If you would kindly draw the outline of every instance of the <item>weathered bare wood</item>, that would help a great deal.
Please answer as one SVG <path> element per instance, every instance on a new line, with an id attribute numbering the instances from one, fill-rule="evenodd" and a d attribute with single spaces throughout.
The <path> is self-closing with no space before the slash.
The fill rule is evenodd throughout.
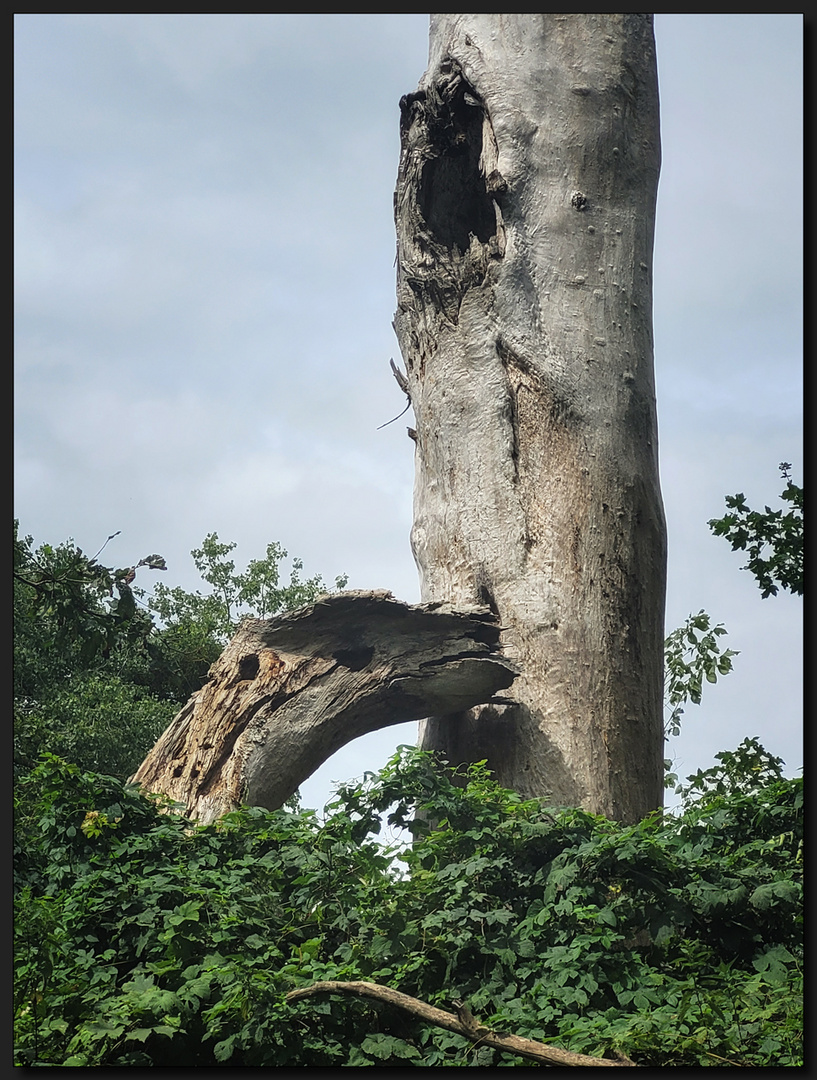
<path id="1" fill-rule="evenodd" d="M 364 733 L 434 713 L 451 712 L 492 700 L 497 691 L 507 688 L 515 677 L 515 665 L 500 653 L 498 619 L 487 609 L 476 606 L 461 611 L 436 603 L 411 606 L 394 599 L 388 591 L 333 593 L 302 609 L 274 619 L 246 619 L 209 673 L 208 683 L 192 696 L 168 727 L 132 779 L 148 791 L 164 794 L 185 806 L 190 817 L 206 824 L 242 803 L 275 809 L 337 749 Z"/>
<path id="2" fill-rule="evenodd" d="M 459 1006 L 456 1015 L 430 1005 L 418 999 L 379 984 L 363 981 L 348 982 L 336 981 L 323 981 L 288 992 L 285 999 L 290 1002 L 326 993 L 353 994 L 377 1000 L 407 1012 L 426 1022 L 460 1034 L 478 1044 L 509 1053 L 550 1066 L 575 1067 L 634 1067 L 635 1063 L 626 1057 L 616 1060 L 603 1059 L 571 1052 L 520 1036 L 494 1031 L 480 1024 L 465 1005 Z"/>
<path id="3" fill-rule="evenodd" d="M 635 13 L 432 14 L 429 66 L 416 91 L 401 99 L 401 155 L 395 199 L 398 268 L 396 324 L 414 415 L 415 503 L 412 542 L 425 601 L 486 602 L 498 614 L 521 670 L 506 708 L 482 707 L 464 715 L 431 717 L 421 729 L 421 745 L 442 751 L 452 762 L 486 759 L 499 782 L 522 793 L 633 822 L 662 804 L 663 786 L 662 691 L 666 539 L 659 480 L 652 337 L 652 247 L 660 156 L 657 77 L 651 15 Z"/>

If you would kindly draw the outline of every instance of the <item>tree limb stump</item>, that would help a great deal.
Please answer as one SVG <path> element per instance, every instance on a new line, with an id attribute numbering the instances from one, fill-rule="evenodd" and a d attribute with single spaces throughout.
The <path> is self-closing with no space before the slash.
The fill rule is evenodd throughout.
<path id="1" fill-rule="evenodd" d="M 407 1012 L 421 1020 L 454 1032 L 472 1040 L 476 1044 L 514 1054 L 547 1066 L 578 1067 L 635 1067 L 635 1063 L 628 1058 L 613 1060 L 598 1058 L 568 1051 L 520 1036 L 494 1031 L 478 1023 L 465 1005 L 458 1006 L 458 1014 L 447 1012 L 413 997 L 379 984 L 363 981 L 346 982 L 338 981 L 323 981 L 288 992 L 285 1000 L 290 1002 L 326 993 L 354 994 L 382 1002 Z"/>
<path id="2" fill-rule="evenodd" d="M 441 602 L 410 606 L 381 590 L 328 594 L 309 606 L 273 619 L 245 619 L 209 673 L 208 682 L 189 698 L 131 779 L 148 791 L 162 794 L 185 806 L 189 816 L 204 825 L 242 804 L 278 809 L 319 766 L 343 745 L 367 732 L 433 714 L 445 715 L 493 700 L 516 676 L 516 666 L 501 654 L 499 620 L 486 608 L 455 609 Z"/>

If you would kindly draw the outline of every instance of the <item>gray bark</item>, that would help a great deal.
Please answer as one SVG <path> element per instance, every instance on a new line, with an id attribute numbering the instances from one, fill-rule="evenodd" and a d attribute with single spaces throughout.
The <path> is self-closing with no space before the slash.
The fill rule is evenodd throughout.
<path id="1" fill-rule="evenodd" d="M 363 733 L 418 718 L 433 710 L 460 710 L 488 700 L 513 682 L 516 667 L 501 655 L 496 617 L 482 606 L 457 611 L 440 604 L 410 606 L 393 599 L 388 591 L 334 593 L 303 609 L 272 619 L 246 619 L 211 670 L 207 684 L 188 700 L 131 779 L 147 791 L 162 794 L 183 805 L 189 817 L 205 824 L 242 804 L 278 809 L 333 752 Z"/>
<path id="2" fill-rule="evenodd" d="M 663 751 L 662 696 L 666 539 L 658 471 L 652 332 L 652 256 L 655 202 L 660 162 L 657 80 L 651 15 L 637 14 L 432 14 L 429 66 L 416 92 L 401 99 L 401 154 L 395 202 L 398 243 L 398 308 L 395 321 L 413 407 L 416 474 L 412 541 L 424 601 L 486 604 L 499 616 L 506 648 L 522 672 L 509 694 L 514 703 L 431 717 L 421 724 L 421 746 L 441 750 L 452 764 L 486 758 L 500 782 L 522 793 L 631 821 L 662 805 Z"/>

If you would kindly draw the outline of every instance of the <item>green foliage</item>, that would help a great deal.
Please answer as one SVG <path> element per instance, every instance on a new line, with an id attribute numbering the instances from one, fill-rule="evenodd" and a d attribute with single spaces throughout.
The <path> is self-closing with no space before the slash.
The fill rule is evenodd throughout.
<path id="1" fill-rule="evenodd" d="M 35 550 L 31 536 L 21 538 L 16 520 L 14 524 L 14 770 L 30 768 L 44 749 L 80 762 L 84 767 L 125 777 L 132 773 L 170 719 L 177 705 L 127 677 L 127 668 L 144 664 L 154 631 L 153 620 L 140 605 L 133 583 L 141 567 L 163 571 L 166 565 L 160 555 L 152 555 L 125 569 L 111 569 L 88 557 L 70 540 L 55 547 L 46 543 Z"/>
<path id="2" fill-rule="evenodd" d="M 222 544 L 214 532 L 191 554 L 211 592 L 205 595 L 159 585 L 146 606 L 144 591 L 133 585 L 139 569 L 165 570 L 165 560 L 154 554 L 123 570 L 102 566 L 97 558 L 114 534 L 93 558 L 89 558 L 70 540 L 56 547 L 45 544 L 35 550 L 31 537 L 20 538 L 17 521 L 14 527 L 14 758 L 16 771 L 29 769 L 43 750 L 54 753 L 90 770 L 110 773 L 123 779 L 132 774 L 182 703 L 199 687 L 241 615 L 250 612 L 263 617 L 309 602 L 326 589 L 320 576 L 301 581 L 302 561 L 294 559 L 288 585 L 280 585 L 280 564 L 287 554 L 279 544 L 268 544 L 265 559 L 251 561 L 243 574 L 236 574 L 234 563 L 226 558 L 236 545 Z M 337 578 L 336 587 L 343 588 L 347 579 Z"/>
<path id="3" fill-rule="evenodd" d="M 708 613 L 701 611 L 696 615 L 690 615 L 684 624 L 671 633 L 664 641 L 665 688 L 665 740 L 679 735 L 685 704 L 689 701 L 700 705 L 704 681 L 715 684 L 719 675 L 725 675 L 733 671 L 732 657 L 739 654 L 731 649 L 721 650 L 718 639 L 727 633 L 722 624 L 712 626 Z M 678 783 L 678 776 L 671 771 L 672 759 L 665 758 L 665 787 L 670 788 Z"/>
<path id="4" fill-rule="evenodd" d="M 139 609 L 131 586 L 139 568 L 167 569 L 161 556 L 152 555 L 125 569 L 108 569 L 97 562 L 97 555 L 90 559 L 70 540 L 56 547 L 46 544 L 34 550 L 32 537 L 19 537 L 19 523 L 15 519 L 13 545 L 15 680 L 15 697 L 38 697 L 43 687 L 75 670 L 87 670 L 124 641 L 143 640 L 150 632 L 153 622 Z M 106 539 L 105 547 L 116 533 Z"/>
<path id="5" fill-rule="evenodd" d="M 103 567 L 69 543 L 53 548 L 18 539 L 15 524 L 15 762 L 21 766 L 15 788 L 15 1064 L 19 1066 L 530 1067 L 374 1002 L 338 996 L 286 1004 L 286 991 L 322 979 L 377 981 L 447 1009 L 462 998 L 484 1024 L 592 1055 L 625 1053 L 643 1066 L 802 1066 L 802 780 L 784 780 L 780 763 L 751 738 L 679 787 L 683 811 L 625 827 L 579 810 L 550 808 L 498 787 L 481 764 L 456 777 L 428 755 L 405 747 L 380 774 L 341 789 L 323 819 L 292 801 L 284 811 L 243 809 L 204 829 L 124 783 L 177 706 L 188 697 L 244 613 L 266 616 L 310 601 L 325 588 L 319 576 L 302 582 L 297 559 L 286 585 L 279 579 L 284 550 L 274 543 L 241 574 L 214 532 L 192 554 L 210 594 L 157 587 L 147 610 L 132 585 L 138 567 L 164 569 L 159 555 L 120 571 Z M 733 651 L 720 648 L 724 629 L 701 611 L 666 639 L 668 734 L 676 734 L 684 702 L 699 703 L 703 685 L 731 671 Z M 762 534 L 759 514 L 744 538 L 765 597 L 781 586 L 802 592 L 802 539 L 797 590 L 796 563 L 776 555 L 796 549 L 797 521 L 777 515 Z M 412 841 L 386 850 L 378 841 L 383 814 Z M 802 490 L 788 483 L 789 498 L 802 517 Z M 750 545 L 761 538 L 773 548 L 771 559 Z"/>
<path id="6" fill-rule="evenodd" d="M 317 596 L 328 590 L 319 574 L 303 582 L 300 576 L 303 566 L 301 559 L 293 558 L 288 585 L 281 584 L 280 564 L 288 555 L 278 542 L 267 545 L 265 559 L 251 560 L 243 573 L 236 573 L 234 561 L 227 556 L 236 548 L 236 543 L 221 543 L 216 532 L 206 535 L 201 547 L 190 552 L 202 578 L 211 588 L 210 594 L 192 593 L 158 584 L 150 600 L 150 607 L 167 626 L 196 625 L 223 642 L 230 638 L 244 614 L 264 618 L 311 603 Z M 343 575 L 335 579 L 335 589 L 344 589 L 348 579 Z"/>
<path id="7" fill-rule="evenodd" d="M 754 739 L 746 738 L 734 752 L 722 752 L 715 755 L 715 760 L 721 763 L 706 770 L 698 770 L 679 791 L 686 803 L 702 800 L 706 801 L 731 792 L 738 792 L 743 795 L 752 796 L 759 794 L 763 789 L 783 780 L 781 760 L 771 755 Z"/>
<path id="8" fill-rule="evenodd" d="M 482 765 L 457 778 L 420 751 L 404 748 L 381 773 L 341 789 L 322 820 L 312 811 L 243 809 L 206 828 L 194 827 L 127 786 L 48 757 L 18 785 L 16 805 L 16 1064 L 90 1066 L 263 1066 L 530 1067 L 370 1001 L 335 996 L 286 1004 L 286 991 L 320 979 L 375 980 L 447 1009 L 460 997 L 486 1025 L 591 1054 L 626 1053 L 643 1066 L 796 1066 L 802 1064 L 802 781 L 781 779 L 779 762 L 749 739 L 714 769 L 691 778 L 683 813 L 626 827 L 577 810 L 551 809 L 496 786 Z M 384 850 L 376 841 L 383 812 L 393 826 L 409 830 L 413 843 Z"/>
<path id="9" fill-rule="evenodd" d="M 749 508 L 742 493 L 724 498 L 729 512 L 723 518 L 710 520 L 708 524 L 714 535 L 726 537 L 733 550 L 746 550 L 749 557 L 745 567 L 755 577 L 764 599 L 778 593 L 779 587 L 799 595 L 803 593 L 804 547 L 803 502 L 803 488 L 792 483 L 790 476 L 791 464 L 782 461 L 779 468 L 786 485 L 780 497 L 791 508 L 786 512 L 765 506 L 763 513 Z"/>
<path id="10" fill-rule="evenodd" d="M 778 594 L 777 583 L 792 592 L 803 594 L 803 489 L 791 483 L 789 463 L 784 462 L 778 467 L 787 483 L 781 498 L 794 507 L 788 514 L 765 507 L 765 515 L 749 510 L 742 494 L 726 497 L 727 506 L 737 512 L 707 523 L 714 534 L 724 536 L 731 541 L 733 550 L 748 548 L 750 558 L 746 568 L 753 573 L 761 588 L 763 598 Z M 708 613 L 700 611 L 667 637 L 664 644 L 665 670 L 666 738 L 679 735 L 685 702 L 700 704 L 704 681 L 715 684 L 717 678 L 733 671 L 732 658 L 739 653 L 730 649 L 721 650 L 717 639 L 727 633 L 722 624 L 712 625 Z M 673 761 L 665 759 L 665 787 L 672 787 L 679 779 L 670 770 Z"/>
<path id="11" fill-rule="evenodd" d="M 746 568 L 753 573 L 761 588 L 763 598 L 778 594 L 777 583 L 792 592 L 803 594 L 803 489 L 791 483 L 789 463 L 784 462 L 778 467 L 787 483 L 781 498 L 794 507 L 788 514 L 765 507 L 765 515 L 749 510 L 742 494 L 726 497 L 727 507 L 737 512 L 707 523 L 714 534 L 724 536 L 731 541 L 733 550 L 748 548 L 750 558 Z M 722 624 L 711 626 L 709 614 L 701 610 L 667 637 L 664 644 L 665 668 L 666 738 L 679 735 L 685 702 L 700 704 L 704 681 L 715 683 L 719 675 L 726 675 L 732 671 L 732 658 L 739 653 L 730 649 L 721 650 L 717 638 L 727 634 Z M 672 761 L 665 758 L 665 787 L 672 787 L 679 779 L 670 770 Z"/>
<path id="12" fill-rule="evenodd" d="M 85 768 L 126 778 L 134 772 L 149 749 L 164 731 L 178 708 L 177 702 L 156 699 L 142 688 L 112 674 L 80 671 L 69 677 L 41 702 L 17 702 L 14 741 L 14 758 L 18 766 L 32 766 L 45 746 L 52 752 L 73 762 L 81 762 Z"/>
<path id="13" fill-rule="evenodd" d="M 721 650 L 718 638 L 728 633 L 721 623 L 712 627 L 709 615 L 703 610 L 696 615 L 690 615 L 684 624 L 671 633 L 665 640 L 664 647 L 665 669 L 665 696 L 670 712 L 666 725 L 666 735 L 678 735 L 680 730 L 680 718 L 683 713 L 683 706 L 688 700 L 700 705 L 704 681 L 715 684 L 718 677 L 730 673 L 733 669 L 732 658 L 739 653 L 730 649 Z"/>

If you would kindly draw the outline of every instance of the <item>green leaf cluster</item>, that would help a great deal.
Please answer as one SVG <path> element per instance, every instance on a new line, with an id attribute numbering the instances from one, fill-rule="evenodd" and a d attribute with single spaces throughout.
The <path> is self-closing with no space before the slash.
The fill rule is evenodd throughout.
<path id="1" fill-rule="evenodd" d="M 725 497 L 728 513 L 721 518 L 709 520 L 708 524 L 714 535 L 723 537 L 729 541 L 733 550 L 747 551 L 748 560 L 744 568 L 754 576 L 764 598 L 777 594 L 780 588 L 799 595 L 803 595 L 804 548 L 803 488 L 794 484 L 790 477 L 791 463 L 782 462 L 779 468 L 786 485 L 779 498 L 790 508 L 774 510 L 766 505 L 763 512 L 750 509 L 743 493 Z"/>
<path id="2" fill-rule="evenodd" d="M 302 581 L 303 562 L 297 558 L 293 558 L 288 583 L 281 583 L 281 564 L 289 555 L 279 543 L 268 543 L 264 559 L 250 561 L 243 572 L 236 572 L 234 559 L 228 558 L 237 544 L 220 542 L 217 532 L 206 536 L 200 548 L 193 549 L 191 555 L 203 581 L 211 587 L 208 593 L 188 592 L 180 588 L 169 588 L 160 583 L 154 590 L 149 605 L 164 625 L 171 626 L 195 624 L 224 644 L 235 630 L 244 615 L 265 618 L 306 605 L 328 589 L 320 575 Z M 343 575 L 336 578 L 334 588 L 338 590 L 345 588 L 348 578 Z"/>
<path id="3" fill-rule="evenodd" d="M 162 556 L 152 555 L 132 566 L 120 569 L 108 568 L 99 563 L 96 556 L 89 558 L 70 540 L 55 547 L 47 543 L 35 550 L 32 537 L 19 535 L 19 522 L 15 519 L 13 543 L 14 619 L 15 654 L 14 696 L 35 698 L 56 679 L 93 666 L 98 660 L 106 658 L 123 641 L 142 641 L 150 632 L 153 623 L 138 607 L 132 584 L 140 567 L 165 570 Z M 103 547 L 117 535 L 112 534 Z"/>
<path id="4" fill-rule="evenodd" d="M 92 559 L 72 542 L 35 547 L 31 536 L 22 537 L 14 521 L 14 771 L 30 769 L 41 752 L 48 751 L 90 770 L 126 777 L 132 774 L 180 707 L 199 687 L 240 617 L 249 613 L 262 617 L 308 603 L 327 589 L 319 575 L 302 581 L 302 562 L 294 558 L 288 584 L 280 582 L 280 564 L 288 555 L 279 544 L 268 544 L 265 559 L 251 561 L 244 573 L 236 573 L 234 562 L 227 557 L 236 544 L 222 543 L 214 532 L 191 554 L 209 590 L 203 594 L 157 584 L 152 597 L 134 584 L 139 569 L 166 570 L 164 558 L 154 553 L 123 569 L 111 569 L 97 559 L 115 532 Z M 336 579 L 337 589 L 346 585 L 345 577 Z"/>
<path id="5" fill-rule="evenodd" d="M 750 557 L 746 567 L 758 581 L 764 599 L 778 593 L 778 585 L 797 594 L 803 594 L 804 535 L 803 530 L 803 488 L 792 484 L 790 477 L 791 463 L 783 462 L 778 466 L 787 484 L 780 498 L 793 507 L 787 514 L 765 507 L 765 514 L 749 510 L 743 494 L 726 497 L 727 507 L 736 512 L 708 522 L 711 531 L 730 540 L 733 550 L 748 550 Z M 665 672 L 665 738 L 679 736 L 685 703 L 700 704 L 704 681 L 715 684 L 719 676 L 728 675 L 733 669 L 732 659 L 739 652 L 722 648 L 718 640 L 728 632 L 722 624 L 712 625 L 709 615 L 702 609 L 669 635 L 664 642 Z M 677 785 L 678 777 L 671 771 L 672 759 L 665 759 L 665 788 Z"/>
<path id="6" fill-rule="evenodd" d="M 714 769 L 691 778 L 683 812 L 626 827 L 576 809 L 551 808 L 498 787 L 481 764 L 456 774 L 419 750 L 403 747 L 382 772 L 341 788 L 322 818 L 311 811 L 242 809 L 203 829 L 112 778 L 90 774 L 49 755 L 16 786 L 15 1062 L 22 1065 L 530 1067 L 371 1001 L 334 995 L 286 1004 L 286 991 L 322 979 L 377 981 L 451 1011 L 453 1000 L 465 1000 L 483 1024 L 589 1054 L 625 1053 L 643 1066 L 796 1066 L 802 1063 L 802 781 L 782 779 L 779 762 L 750 739 Z M 385 849 L 378 840 L 382 817 L 411 840 Z"/>
<path id="7" fill-rule="evenodd" d="M 14 747 L 15 773 L 29 769 L 43 750 L 80 762 L 86 768 L 127 777 L 163 730 L 178 707 L 178 699 L 153 679 L 143 677 L 158 646 L 153 620 L 139 601 L 139 591 L 133 584 L 139 569 L 165 570 L 163 557 L 153 554 L 124 569 L 112 569 L 85 555 L 71 540 L 56 546 L 45 544 L 35 549 L 31 536 L 22 537 L 15 520 L 13 545 Z"/>
<path id="8" fill-rule="evenodd" d="M 703 609 L 696 615 L 690 615 L 682 626 L 673 631 L 664 641 L 665 689 L 665 705 L 667 712 L 665 723 L 665 737 L 676 736 L 680 733 L 683 705 L 690 701 L 694 704 L 700 704 L 704 682 L 716 683 L 719 676 L 725 676 L 733 670 L 732 658 L 739 652 L 726 648 L 722 650 L 718 639 L 728 633 L 722 624 L 712 625 L 710 617 Z"/>

